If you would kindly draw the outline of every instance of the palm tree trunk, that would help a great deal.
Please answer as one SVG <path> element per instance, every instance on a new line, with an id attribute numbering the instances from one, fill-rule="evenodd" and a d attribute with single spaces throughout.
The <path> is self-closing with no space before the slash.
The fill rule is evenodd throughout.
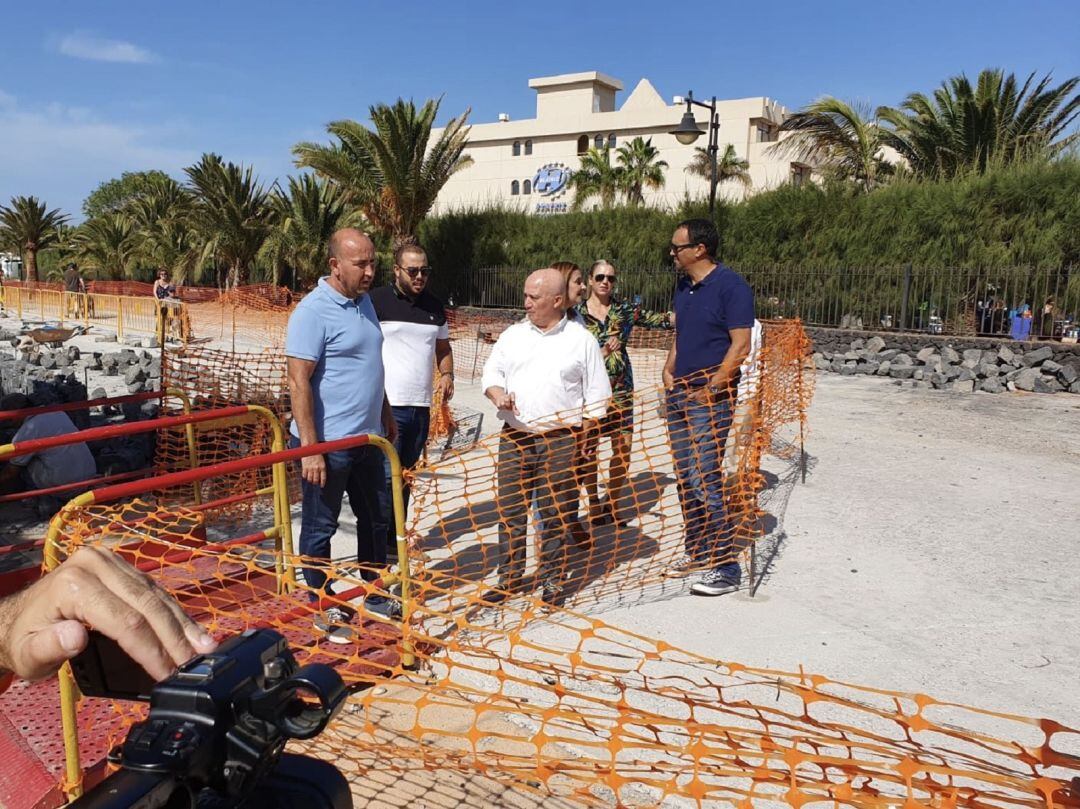
<path id="1" fill-rule="evenodd" d="M 26 244 L 24 247 L 25 258 L 26 280 L 29 283 L 36 284 L 38 280 L 37 265 L 37 249 Z"/>
<path id="2" fill-rule="evenodd" d="M 228 289 L 235 289 L 239 284 L 241 272 L 240 261 L 235 261 L 230 264 L 227 278 L 226 287 Z"/>

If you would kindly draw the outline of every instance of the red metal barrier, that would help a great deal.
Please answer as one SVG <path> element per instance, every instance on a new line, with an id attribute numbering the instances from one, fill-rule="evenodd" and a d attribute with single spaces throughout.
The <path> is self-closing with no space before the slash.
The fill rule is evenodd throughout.
<path id="1" fill-rule="evenodd" d="M 243 415 L 251 412 L 250 406 L 243 405 L 136 422 L 88 429 L 74 433 L 38 439 L 0 446 L 0 460 L 38 452 L 57 447 L 76 443 L 96 441 L 136 434 L 156 429 L 165 429 Z"/>

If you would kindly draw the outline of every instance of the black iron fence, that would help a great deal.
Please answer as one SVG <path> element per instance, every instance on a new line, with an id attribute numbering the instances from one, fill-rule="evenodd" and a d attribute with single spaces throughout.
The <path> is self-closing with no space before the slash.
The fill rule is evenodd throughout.
<path id="1" fill-rule="evenodd" d="M 808 325 L 877 330 L 918 331 L 943 334 L 1059 338 L 1074 336 L 1080 317 L 1080 267 L 1035 270 L 1021 267 L 987 270 L 961 268 L 928 270 L 910 266 L 890 269 L 817 270 L 800 267 L 737 268 L 754 288 L 759 318 L 799 317 Z M 522 286 L 530 270 L 499 267 L 467 270 L 457 277 L 452 294 L 455 304 L 496 308 L 522 308 Z M 623 297 L 638 300 L 645 309 L 664 311 L 670 309 L 677 276 L 672 268 L 619 270 L 618 290 Z"/>

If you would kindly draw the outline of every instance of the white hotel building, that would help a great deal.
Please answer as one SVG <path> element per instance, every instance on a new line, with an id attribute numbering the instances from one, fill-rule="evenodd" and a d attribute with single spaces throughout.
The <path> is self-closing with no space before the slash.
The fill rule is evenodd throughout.
<path id="1" fill-rule="evenodd" d="M 645 190 L 646 205 L 674 208 L 688 193 L 691 198 L 707 198 L 709 182 L 685 171 L 697 148 L 707 146 L 707 134 L 691 146 L 680 144 L 669 132 L 678 125 L 686 104 L 667 104 L 647 79 L 642 79 L 619 107 L 615 95 L 624 88 L 621 81 L 596 71 L 530 79 L 529 85 L 537 94 L 536 118 L 512 121 L 502 114 L 498 122 L 472 125 L 466 152 L 475 162 L 452 177 L 443 188 L 435 205 L 436 212 L 470 206 L 502 205 L 539 213 L 557 213 L 570 209 L 573 194 L 565 182 L 589 147 L 618 147 L 637 137 L 650 139 L 668 165 L 664 187 L 657 191 Z M 788 182 L 803 183 L 811 177 L 812 166 L 789 157 L 771 155 L 767 151 L 777 140 L 787 109 L 766 96 L 718 101 L 720 155 L 732 143 L 738 155 L 749 162 L 750 188 L 732 180 L 719 185 L 718 198 L 737 199 Z M 709 111 L 694 105 L 693 112 L 700 127 L 707 132 Z"/>

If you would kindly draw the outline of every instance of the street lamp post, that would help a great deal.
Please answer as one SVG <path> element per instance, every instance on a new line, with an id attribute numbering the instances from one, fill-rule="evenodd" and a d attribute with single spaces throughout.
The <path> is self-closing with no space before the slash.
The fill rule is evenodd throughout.
<path id="1" fill-rule="evenodd" d="M 707 151 L 710 161 L 711 174 L 710 181 L 709 204 L 710 217 L 715 219 L 716 197 L 718 182 L 718 139 L 720 123 L 716 108 L 716 97 L 713 96 L 710 103 L 695 100 L 691 90 L 685 98 L 686 109 L 677 127 L 669 132 L 683 145 L 692 145 L 704 132 L 698 125 L 692 111 L 692 106 L 698 106 L 710 111 L 709 136 Z"/>

